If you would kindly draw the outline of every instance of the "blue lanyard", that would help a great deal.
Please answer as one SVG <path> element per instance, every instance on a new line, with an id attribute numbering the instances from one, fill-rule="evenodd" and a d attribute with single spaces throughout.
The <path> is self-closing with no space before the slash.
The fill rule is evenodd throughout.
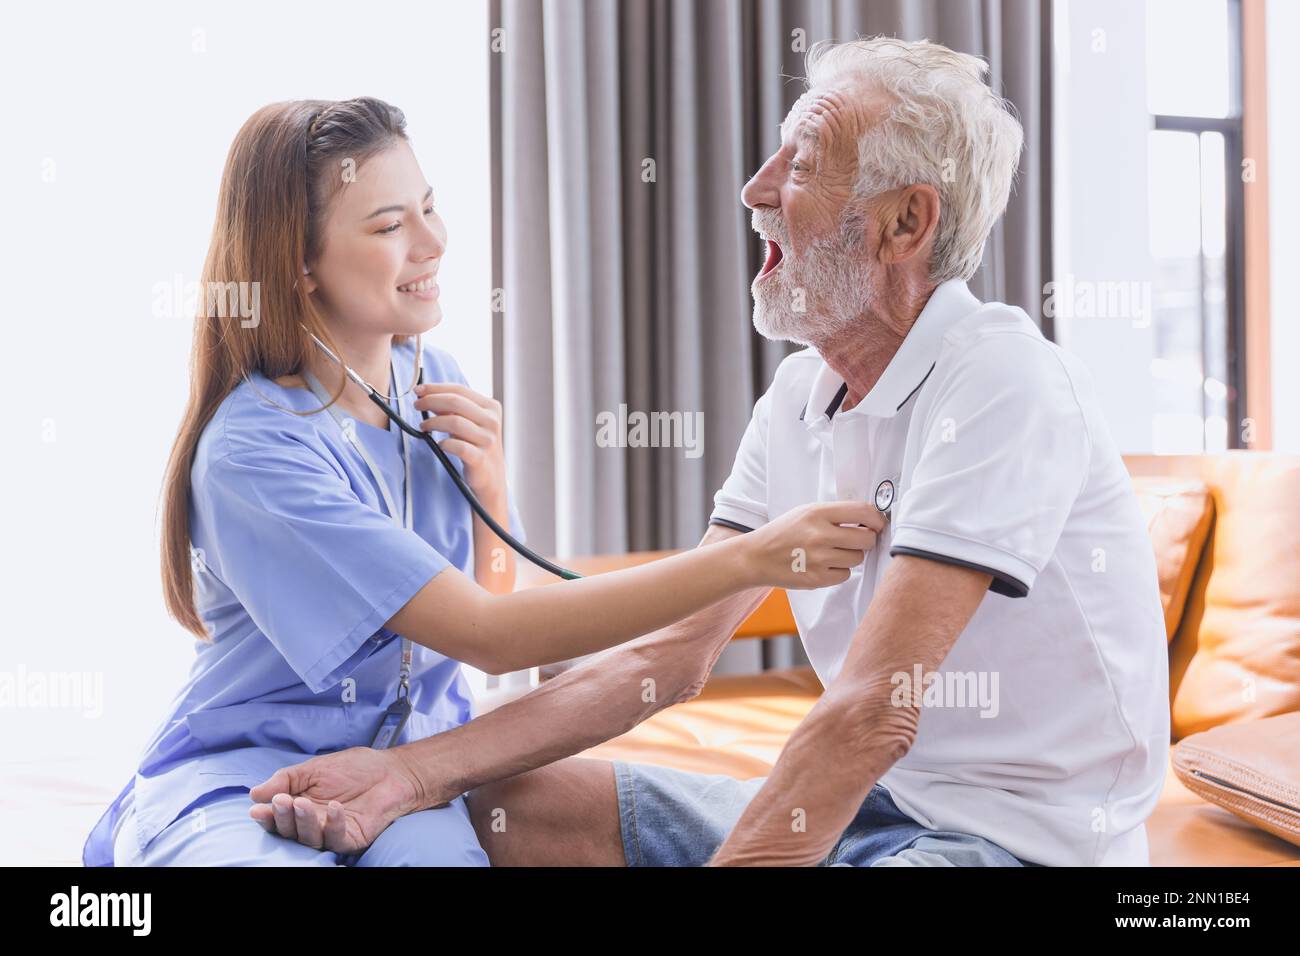
<path id="1" fill-rule="evenodd" d="M 413 530 L 411 459 L 406 432 L 399 430 L 404 471 L 404 508 L 399 518 L 394 498 L 381 471 L 356 433 L 355 421 L 342 415 L 320 382 L 308 371 L 304 371 L 304 377 L 313 392 L 338 425 L 344 437 L 359 454 L 379 488 L 389 517 L 407 530 Z M 388 707 L 372 740 L 371 747 L 375 749 L 386 749 L 396 740 L 410 715 L 409 688 L 413 654 L 411 641 L 401 636 L 401 657 L 397 697 Z M 391 387 L 396 394 L 396 376 L 390 362 Z M 398 397 L 399 414 L 405 414 Z"/>

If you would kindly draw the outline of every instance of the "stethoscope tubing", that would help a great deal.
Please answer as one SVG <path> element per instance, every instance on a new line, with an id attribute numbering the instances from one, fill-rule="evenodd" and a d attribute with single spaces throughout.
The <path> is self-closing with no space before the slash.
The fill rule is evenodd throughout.
<path id="1" fill-rule="evenodd" d="M 369 397 L 397 427 L 410 436 L 423 441 L 430 447 L 476 515 L 499 537 L 520 555 L 539 567 L 565 580 L 573 580 L 581 578 L 580 574 L 560 566 L 540 555 L 518 540 L 497 522 L 477 498 L 453 463 L 431 434 L 409 424 L 372 388 L 367 386 Z M 422 413 L 423 418 L 428 419 L 428 411 Z M 423 371 L 418 380 L 423 385 Z"/>
<path id="2" fill-rule="evenodd" d="M 344 362 L 313 333 L 303 326 L 316 345 L 343 370 L 345 374 L 355 382 L 398 428 L 408 435 L 423 441 L 430 447 L 476 515 L 499 537 L 517 553 L 535 565 L 565 580 L 581 579 L 582 575 L 553 563 L 520 542 L 497 522 L 477 498 L 447 455 L 430 434 L 410 425 L 381 397 L 377 390 Z M 423 369 L 418 376 L 418 383 L 423 385 Z M 422 411 L 422 417 L 427 420 L 430 414 Z"/>

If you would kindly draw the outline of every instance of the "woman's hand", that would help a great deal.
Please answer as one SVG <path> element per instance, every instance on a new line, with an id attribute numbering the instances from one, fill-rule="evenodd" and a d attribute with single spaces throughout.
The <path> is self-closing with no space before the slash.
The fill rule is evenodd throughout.
<path id="1" fill-rule="evenodd" d="M 876 546 L 877 533 L 884 525 L 883 517 L 871 503 L 857 501 L 806 504 L 793 509 L 756 530 L 729 540 L 749 548 L 757 584 L 794 589 L 813 589 L 844 582 L 850 577 L 850 568 L 863 562 L 866 551 Z"/>
<path id="2" fill-rule="evenodd" d="M 422 421 L 420 427 L 424 432 L 444 431 L 450 436 L 439 443 L 443 450 L 462 459 L 465 481 L 484 503 L 505 497 L 506 475 L 502 431 L 502 405 L 495 400 L 458 383 L 427 383 L 416 386 L 416 409 L 431 412 L 431 417 Z"/>
<path id="3" fill-rule="evenodd" d="M 249 792 L 255 803 L 249 814 L 268 831 L 314 848 L 341 853 L 359 853 L 365 850 L 394 819 L 425 807 L 424 788 L 398 749 L 377 750 L 366 747 L 357 747 L 317 757 L 282 769 Z"/>

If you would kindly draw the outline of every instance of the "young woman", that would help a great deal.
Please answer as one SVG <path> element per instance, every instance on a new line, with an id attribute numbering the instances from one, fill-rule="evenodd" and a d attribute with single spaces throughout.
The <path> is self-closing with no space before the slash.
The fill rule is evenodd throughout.
<path id="1" fill-rule="evenodd" d="M 506 486 L 500 404 L 470 389 L 452 357 L 418 338 L 440 321 L 437 275 L 447 235 L 405 134 L 402 112 L 374 98 L 279 103 L 259 110 L 237 134 L 226 163 L 202 288 L 222 293 L 205 297 L 193 345 L 191 391 L 168 468 L 164 496 L 162 571 L 168 608 L 199 639 L 192 673 L 146 748 L 133 778 L 94 829 L 83 852 L 87 865 L 289 863 L 334 865 L 335 855 L 271 835 L 250 816 L 249 787 L 314 754 L 373 744 L 381 724 L 393 731 L 391 743 L 419 739 L 459 725 L 473 716 L 460 662 L 498 673 L 584 655 L 651 631 L 743 589 L 763 585 L 807 589 L 844 581 L 873 540 L 863 521 L 867 505 L 817 505 L 788 514 L 749 534 L 627 571 L 514 593 L 514 558 L 466 502 L 432 452 L 396 429 L 321 345 L 387 397 L 405 419 L 433 433 L 494 519 L 522 533 Z M 420 845 L 395 848 L 404 861 L 426 864 L 485 864 L 462 800 L 429 812 Z M 356 863 L 393 862 L 395 849 L 376 842 Z M 790 559 L 799 547 L 807 564 Z"/>

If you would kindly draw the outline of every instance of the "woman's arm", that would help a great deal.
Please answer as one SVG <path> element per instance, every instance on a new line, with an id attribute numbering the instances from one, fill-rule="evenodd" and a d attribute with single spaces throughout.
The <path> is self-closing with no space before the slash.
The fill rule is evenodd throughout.
<path id="1" fill-rule="evenodd" d="M 250 816 L 271 832 L 307 845 L 343 853 L 362 853 L 393 820 L 405 814 L 446 804 L 464 792 L 541 767 L 620 735 L 659 710 L 698 694 L 713 666 L 739 624 L 759 605 L 770 589 L 758 588 L 733 595 L 679 622 L 598 655 L 549 680 L 528 695 L 509 702 L 457 728 L 383 751 L 358 746 L 283 768 L 252 790 Z M 734 530 L 711 525 L 698 548 L 738 535 Z M 305 814 L 275 814 L 272 804 L 289 802 Z M 653 679 L 653 694 L 645 694 L 645 679 Z"/>
<path id="2" fill-rule="evenodd" d="M 426 383 L 416 386 L 416 408 L 430 416 L 422 420 L 421 429 L 426 432 L 443 431 L 448 435 L 439 445 L 444 451 L 461 458 L 466 482 L 492 517 L 504 528 L 510 528 L 502 429 L 502 406 L 499 402 L 460 383 Z M 487 591 L 500 596 L 514 590 L 516 564 L 513 552 L 478 516 L 473 515 L 474 580 Z"/>
<path id="3" fill-rule="evenodd" d="M 665 626 L 730 595 L 759 585 L 809 589 L 843 582 L 872 546 L 882 522 L 879 513 L 864 501 L 804 505 L 750 533 L 647 564 L 597 576 L 498 596 L 486 591 L 452 566 L 439 573 L 387 622 L 388 627 L 415 642 L 492 674 L 498 674 L 577 657 L 610 647 Z"/>
<path id="4" fill-rule="evenodd" d="M 516 573 L 515 553 L 487 525 L 478 515 L 473 515 L 474 581 L 494 595 L 510 594 L 514 589 Z M 504 489 L 495 500 L 481 500 L 484 506 L 502 528 L 510 529 L 508 502 Z"/>

